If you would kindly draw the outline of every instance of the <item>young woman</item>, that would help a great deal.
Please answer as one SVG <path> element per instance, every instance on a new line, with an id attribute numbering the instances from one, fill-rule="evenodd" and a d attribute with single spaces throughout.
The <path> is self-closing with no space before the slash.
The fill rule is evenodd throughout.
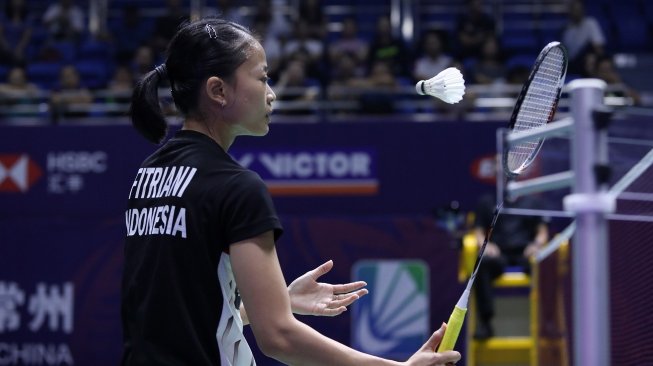
<path id="1" fill-rule="evenodd" d="M 170 42 L 166 62 L 145 76 L 133 92 L 131 115 L 134 127 L 152 142 L 160 142 L 166 135 L 166 123 L 158 104 L 157 89 L 160 81 L 168 80 L 177 109 L 184 115 L 183 128 L 143 163 L 137 174 L 129 194 L 122 307 L 124 334 L 123 365 L 255 365 L 251 351 L 242 333 L 242 325 L 249 322 L 258 345 L 265 354 L 287 364 L 300 365 L 443 365 L 460 359 L 458 352 L 434 353 L 445 329 L 441 327 L 416 354 L 404 363 L 386 360 L 359 352 L 329 339 L 296 319 L 292 311 L 307 314 L 337 314 L 364 292 L 358 283 L 341 286 L 318 285 L 314 280 L 331 267 L 330 262 L 297 280 L 287 289 L 276 253 L 275 242 L 281 234 L 282 228 L 265 185 L 257 174 L 242 167 L 226 153 L 238 135 L 266 135 L 275 94 L 267 84 L 265 51 L 247 29 L 224 20 L 206 19 L 184 25 Z"/>

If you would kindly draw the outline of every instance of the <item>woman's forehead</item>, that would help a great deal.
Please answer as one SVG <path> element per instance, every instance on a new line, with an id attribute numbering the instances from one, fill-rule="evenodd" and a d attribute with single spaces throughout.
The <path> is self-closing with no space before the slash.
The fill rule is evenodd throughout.
<path id="1" fill-rule="evenodd" d="M 257 42 L 252 45 L 249 56 L 243 66 L 245 66 L 250 70 L 256 72 L 267 72 L 267 62 L 265 52 L 262 46 Z"/>

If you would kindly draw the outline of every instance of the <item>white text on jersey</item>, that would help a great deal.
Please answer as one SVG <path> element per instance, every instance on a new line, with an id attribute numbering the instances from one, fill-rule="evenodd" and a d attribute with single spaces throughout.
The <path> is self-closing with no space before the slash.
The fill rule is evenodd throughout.
<path id="1" fill-rule="evenodd" d="M 127 236 L 160 235 L 179 235 L 183 238 L 186 238 L 186 210 L 184 207 L 178 208 L 173 205 L 150 207 L 139 209 L 128 209 L 125 214 L 127 231 Z"/>
<path id="2" fill-rule="evenodd" d="M 170 167 L 160 167 L 140 168 L 137 173 L 136 177 L 130 190 L 129 199 L 136 198 L 157 198 L 173 196 L 181 197 L 185 190 L 188 186 L 196 172 L 197 168 L 181 166 L 174 166 Z"/>

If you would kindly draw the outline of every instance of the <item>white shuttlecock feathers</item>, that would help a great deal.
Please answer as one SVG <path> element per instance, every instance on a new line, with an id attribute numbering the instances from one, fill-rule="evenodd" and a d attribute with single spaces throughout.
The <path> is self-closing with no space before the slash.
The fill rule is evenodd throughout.
<path id="1" fill-rule="evenodd" d="M 465 92 L 465 86 L 464 79 L 461 72 L 456 68 L 450 67 L 437 74 L 436 76 L 430 79 L 420 81 L 415 85 L 417 93 L 421 95 L 431 95 L 436 97 L 447 103 L 451 104 L 458 103 L 462 98 Z"/>

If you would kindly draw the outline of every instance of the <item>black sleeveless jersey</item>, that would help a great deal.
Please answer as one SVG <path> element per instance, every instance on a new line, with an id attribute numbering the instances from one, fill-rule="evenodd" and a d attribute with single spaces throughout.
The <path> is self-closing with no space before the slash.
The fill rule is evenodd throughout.
<path id="1" fill-rule="evenodd" d="M 122 365 L 255 365 L 250 349 L 242 334 L 242 323 L 238 309 L 240 301 L 229 261 L 229 245 L 274 230 L 275 241 L 281 234 L 282 228 L 265 184 L 257 174 L 240 166 L 211 138 L 196 131 L 180 131 L 145 161 L 138 171 L 129 193 L 128 208 L 125 213 L 126 226 L 125 261 L 122 284 L 122 318 L 124 337 Z"/>

